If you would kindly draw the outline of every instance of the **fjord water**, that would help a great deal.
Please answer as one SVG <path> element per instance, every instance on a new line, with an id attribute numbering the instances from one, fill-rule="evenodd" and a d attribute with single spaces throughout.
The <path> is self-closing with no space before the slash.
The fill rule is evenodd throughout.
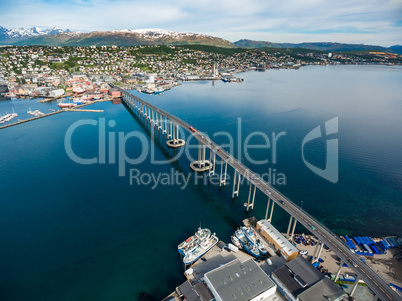
<path id="1" fill-rule="evenodd" d="M 136 300 L 141 291 L 160 299 L 184 280 L 176 245 L 192 234 L 200 224 L 216 232 L 221 240 L 228 241 L 236 226 L 248 215 L 263 218 L 267 199 L 257 192 L 255 211 L 246 215 L 242 204 L 247 201 L 248 187 L 245 182 L 241 189 L 239 199 L 231 201 L 231 180 L 225 188 L 197 183 L 190 170 L 186 156 L 171 164 L 153 164 L 151 153 L 156 160 L 165 160 L 175 155 L 157 139 L 151 139 L 148 131 L 123 105 L 93 104 L 90 109 L 104 109 L 105 113 L 74 112 L 60 114 L 0 131 L 0 300 Z M 216 141 L 227 145 L 229 140 L 223 131 L 231 135 L 234 141 L 234 154 L 255 172 L 263 174 L 271 170 L 271 179 L 275 187 L 338 234 L 381 236 L 400 233 L 402 226 L 402 116 L 402 68 L 386 66 L 332 66 L 328 67 L 304 67 L 299 70 L 275 70 L 238 74 L 246 79 L 243 83 L 203 82 L 186 83 L 158 96 L 134 93 L 190 123 Z M 338 116 L 339 132 L 329 137 L 339 139 L 339 181 L 334 184 L 313 173 L 303 162 L 301 151 L 303 139 L 311 130 Z M 65 150 L 65 134 L 70 126 L 80 120 L 97 120 L 101 125 L 103 117 L 106 123 L 106 161 L 100 164 L 79 164 L 70 159 Z M 118 132 L 143 134 L 152 152 L 139 164 L 127 164 L 127 176 L 119 177 L 118 165 L 110 163 L 108 146 L 112 144 L 118 149 Z M 77 128 L 72 137 L 72 149 L 79 157 L 90 158 L 98 156 L 99 142 L 99 126 L 86 125 Z M 176 181 L 173 185 L 130 185 L 129 168 L 157 175 L 175 173 L 192 178 L 186 187 Z M 272 148 L 249 149 L 250 157 L 255 160 L 269 159 L 268 163 L 256 164 L 247 159 L 243 149 L 240 154 L 238 146 L 244 144 L 249 134 L 257 131 L 267 134 L 272 147 L 272 134 L 283 134 L 277 141 L 276 153 Z M 305 144 L 305 160 L 325 169 L 325 134 L 322 138 Z M 36 101 L 15 100 L 0 102 L 0 115 L 14 108 L 21 115 L 29 108 L 45 111 L 47 107 L 36 107 Z M 126 142 L 126 153 L 132 158 L 137 158 L 146 146 L 135 137 Z M 289 216 L 276 206 L 272 223 L 285 232 Z M 249 143 L 262 144 L 261 135 L 249 138 Z M 116 135 L 116 143 L 111 143 L 108 134 Z M 287 181 L 273 181 L 274 174 L 279 177 Z M 111 119 L 117 123 L 113 128 L 108 123 Z M 277 154 L 276 163 L 272 162 L 273 153 Z M 299 226 L 297 232 L 308 232 Z"/>

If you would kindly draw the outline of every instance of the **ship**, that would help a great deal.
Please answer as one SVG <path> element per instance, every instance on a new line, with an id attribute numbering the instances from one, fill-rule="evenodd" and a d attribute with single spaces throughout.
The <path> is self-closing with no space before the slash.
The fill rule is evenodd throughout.
<path id="1" fill-rule="evenodd" d="M 152 93 L 155 94 L 160 94 L 164 92 L 166 90 L 160 89 L 156 90 Z"/>
<path id="2" fill-rule="evenodd" d="M 246 238 L 253 244 L 256 244 L 256 236 L 253 230 L 249 227 L 244 227 L 242 228 Z"/>
<path id="3" fill-rule="evenodd" d="M 61 108 L 68 108 L 73 107 L 76 105 L 73 103 L 65 103 L 61 102 L 57 105 Z"/>
<path id="4" fill-rule="evenodd" d="M 246 237 L 245 234 L 242 229 L 239 229 L 235 231 L 235 235 L 238 239 L 243 247 L 246 251 L 248 253 L 254 257 L 258 258 L 260 254 L 259 250 L 256 244 L 251 243 Z"/>
<path id="5" fill-rule="evenodd" d="M 197 232 L 192 236 L 185 241 L 178 245 L 178 249 L 179 253 L 183 256 L 183 262 L 186 266 L 191 264 L 195 262 L 210 250 L 214 246 L 218 243 L 219 240 L 215 233 L 213 235 L 210 230 L 205 228 L 204 229 L 198 228 Z"/>

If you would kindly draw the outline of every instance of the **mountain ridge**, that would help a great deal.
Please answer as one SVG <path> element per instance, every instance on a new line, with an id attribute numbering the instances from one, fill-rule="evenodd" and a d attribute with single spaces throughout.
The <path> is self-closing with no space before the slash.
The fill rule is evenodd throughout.
<path id="1" fill-rule="evenodd" d="M 64 30 L 56 26 L 52 28 L 42 30 L 36 26 L 29 29 L 22 28 L 14 29 L 9 29 L 0 26 L 0 45 L 16 45 L 20 46 L 27 45 L 60 46 L 94 46 L 110 45 L 123 46 L 154 45 L 165 45 L 169 46 L 180 45 L 205 45 L 230 48 L 249 48 L 253 49 L 264 48 L 302 48 L 330 52 L 356 51 L 365 50 L 374 50 L 399 53 L 402 54 L 402 45 L 395 45 L 388 48 L 376 45 L 353 44 L 330 42 L 279 43 L 243 39 L 233 42 L 217 37 L 196 33 L 171 31 L 163 29 L 152 28 L 148 29 L 123 29 L 107 31 L 96 31 L 85 33 L 76 31 Z"/>

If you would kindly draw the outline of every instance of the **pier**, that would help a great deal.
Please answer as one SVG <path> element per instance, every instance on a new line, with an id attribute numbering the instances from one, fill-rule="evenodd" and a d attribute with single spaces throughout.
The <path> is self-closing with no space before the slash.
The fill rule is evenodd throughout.
<path id="1" fill-rule="evenodd" d="M 82 109 L 76 109 L 72 108 L 70 109 L 65 109 L 64 111 L 80 112 L 104 112 L 104 110 L 98 110 Z"/>
<path id="2" fill-rule="evenodd" d="M 196 130 L 191 125 L 179 118 L 136 96 L 118 87 L 111 84 L 111 87 L 115 88 L 122 92 L 123 98 L 123 102 L 136 114 L 142 118 L 165 137 L 173 137 L 172 141 L 180 139 L 179 136 L 178 126 L 192 135 L 196 138 L 201 146 L 206 148 L 211 153 L 209 157 L 215 159 L 217 155 L 221 159 L 220 178 L 220 186 L 225 186 L 227 183 L 228 164 L 233 170 L 235 179 L 239 182 L 241 177 L 245 178 L 249 185 L 248 202 L 247 200 L 246 211 L 254 208 L 255 198 L 255 193 L 257 188 L 266 198 L 267 202 L 267 208 L 266 215 L 268 215 L 270 202 L 272 204 L 269 221 L 271 220 L 275 205 L 281 208 L 291 216 L 288 228 L 287 235 L 293 234 L 297 222 L 301 224 L 321 242 L 321 247 L 318 243 L 315 254 L 318 258 L 324 244 L 334 251 L 337 256 L 344 262 L 352 263 L 351 268 L 376 294 L 381 300 L 400 300 L 401 296 L 390 288 L 387 282 L 371 268 L 360 260 L 340 238 L 297 205 L 266 182 L 218 145 L 203 133 Z M 240 187 L 234 183 L 232 196 L 237 198 L 240 192 Z M 215 170 L 215 160 L 212 161 L 212 171 L 208 175 L 214 174 Z M 203 154 L 200 161 L 204 161 L 205 157 Z"/>
<path id="3" fill-rule="evenodd" d="M 83 112 L 104 112 L 104 110 L 84 110 L 76 109 L 96 103 L 100 102 L 109 101 L 107 100 L 98 100 L 90 103 L 88 103 L 76 106 L 74 109 L 63 109 L 39 116 L 23 120 L 19 120 L 18 122 L 11 123 L 0 127 L 0 130 L 4 129 L 21 124 L 39 119 L 58 114 L 64 112 L 68 111 Z"/>
<path id="4" fill-rule="evenodd" d="M 44 103 L 53 101 L 59 99 L 68 97 L 73 96 L 73 93 L 68 93 L 70 94 L 66 94 L 58 96 L 53 97 L 49 96 L 42 96 L 45 98 L 41 100 L 36 101 L 39 103 Z"/>

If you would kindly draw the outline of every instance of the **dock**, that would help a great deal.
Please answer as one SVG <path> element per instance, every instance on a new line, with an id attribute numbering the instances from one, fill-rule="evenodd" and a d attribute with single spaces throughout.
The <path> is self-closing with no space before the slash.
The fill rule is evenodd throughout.
<path id="1" fill-rule="evenodd" d="M 50 116 L 58 114 L 64 112 L 68 111 L 89 112 L 104 112 L 104 110 L 83 110 L 77 109 L 89 105 L 100 102 L 109 101 L 109 99 L 104 99 L 106 100 L 99 100 L 84 104 L 76 106 L 76 108 L 74 109 L 63 109 L 50 113 L 35 117 L 24 120 L 20 120 L 20 121 L 5 125 L 0 127 L 0 130 L 13 126 L 21 124 Z"/>
<path id="2" fill-rule="evenodd" d="M 45 98 L 41 100 L 36 101 L 39 103 L 44 103 L 53 101 L 58 99 L 67 97 L 72 96 L 73 96 L 73 93 L 68 93 L 70 94 L 65 94 L 58 96 L 52 97 L 46 96 L 42 96 Z"/>
<path id="3" fill-rule="evenodd" d="M 16 125 L 24 123 L 35 120 L 49 116 L 50 116 L 61 113 L 64 110 L 61 110 L 57 111 L 50 113 L 35 117 L 24 120 L 21 120 L 17 122 L 5 125 L 0 127 L 0 130 L 3 129 Z"/>
<path id="4" fill-rule="evenodd" d="M 65 111 L 69 111 L 80 112 L 104 112 L 104 110 L 98 110 L 82 109 L 75 109 L 71 108 L 73 109 L 65 109 Z"/>
<path id="5" fill-rule="evenodd" d="M 204 274 L 237 259 L 241 262 L 244 262 L 251 259 L 255 261 L 266 274 L 269 275 L 274 271 L 286 264 L 286 260 L 282 257 L 277 255 L 274 249 L 269 243 L 253 226 L 253 221 L 246 219 L 242 224 L 252 227 L 256 235 L 261 241 L 267 247 L 271 264 L 269 264 L 267 260 L 261 260 L 253 257 L 244 251 L 240 250 L 236 252 L 232 251 L 227 248 L 223 248 L 222 245 L 227 245 L 226 242 L 221 241 L 212 248 L 205 254 L 202 256 L 203 260 L 199 259 L 188 268 L 184 273 L 184 275 L 188 282 L 195 288 L 197 288 L 197 292 L 200 293 L 205 290 Z M 177 300 L 181 300 L 179 296 L 180 292 L 179 288 L 175 288 L 177 289 L 164 299 L 174 298 Z M 276 293 L 268 299 L 269 301 L 278 300 L 284 301 L 285 300 L 280 293 Z M 192 273 L 188 273 L 191 267 Z"/>
<path id="6" fill-rule="evenodd" d="M 194 271 L 192 275 L 185 275 L 187 279 L 192 283 L 196 283 L 199 282 L 205 273 L 219 267 L 220 265 L 225 264 L 233 260 L 238 259 L 241 263 L 249 259 L 253 259 L 267 274 L 271 274 L 275 270 L 285 265 L 286 261 L 283 257 L 277 255 L 274 248 L 257 230 L 252 219 L 243 219 L 243 224 L 252 228 L 258 238 L 267 248 L 272 265 L 269 265 L 266 260 L 258 260 L 241 249 L 237 252 L 230 251 L 224 248 L 221 249 L 217 244 L 203 256 L 207 261 L 199 260 L 190 266 Z M 220 241 L 220 243 L 227 245 L 227 242 Z"/>

